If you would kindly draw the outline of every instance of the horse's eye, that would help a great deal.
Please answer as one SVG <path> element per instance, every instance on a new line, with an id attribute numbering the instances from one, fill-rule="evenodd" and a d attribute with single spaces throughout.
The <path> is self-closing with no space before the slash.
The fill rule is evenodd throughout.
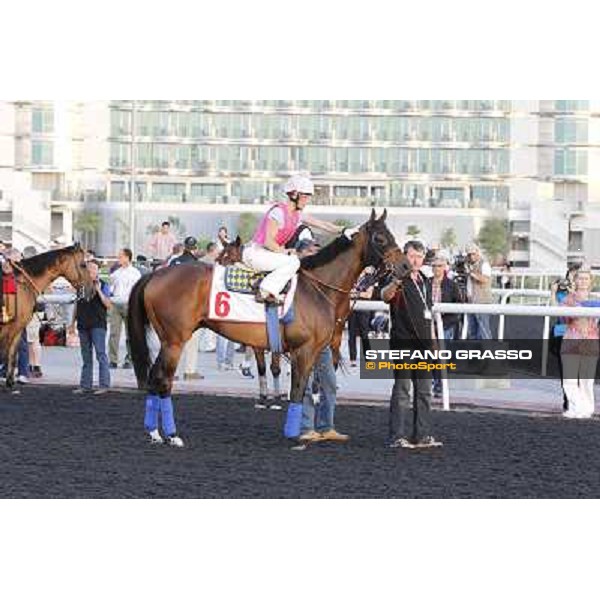
<path id="1" fill-rule="evenodd" d="M 374 240 L 376 244 L 381 246 L 385 244 L 386 243 L 386 239 L 385 235 L 384 235 L 380 233 L 374 235 Z"/>

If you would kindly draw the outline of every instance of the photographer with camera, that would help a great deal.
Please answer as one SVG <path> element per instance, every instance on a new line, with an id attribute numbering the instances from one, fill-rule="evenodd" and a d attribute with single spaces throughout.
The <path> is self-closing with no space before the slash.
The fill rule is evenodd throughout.
<path id="1" fill-rule="evenodd" d="M 486 304 L 492 302 L 492 291 L 491 284 L 492 270 L 489 262 L 483 258 L 480 248 L 475 243 L 470 243 L 466 249 L 466 253 L 465 270 L 467 275 L 466 290 L 468 302 L 475 304 Z M 468 319 L 469 327 L 469 339 L 482 340 L 489 340 L 492 338 L 490 326 L 490 318 L 488 314 L 471 314 Z"/>
<path id="2" fill-rule="evenodd" d="M 568 397 L 564 390 L 563 379 L 563 367 L 561 351 L 563 338 L 567 328 L 565 320 L 559 317 L 552 328 L 552 336 L 550 340 L 550 351 L 557 356 L 559 372 L 563 394 L 563 410 L 567 411 L 569 407 Z M 562 304 L 570 293 L 574 291 L 574 279 L 581 265 L 573 265 L 568 268 L 564 278 L 555 280 L 550 287 L 551 294 L 550 299 L 550 305 L 554 306 Z"/>

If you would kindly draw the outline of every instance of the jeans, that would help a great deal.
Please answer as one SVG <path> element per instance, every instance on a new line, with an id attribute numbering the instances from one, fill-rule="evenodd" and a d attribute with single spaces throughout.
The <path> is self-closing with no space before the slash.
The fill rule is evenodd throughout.
<path id="1" fill-rule="evenodd" d="M 336 400 L 336 378 L 331 347 L 326 347 L 319 356 L 307 383 L 303 399 L 301 433 L 313 430 L 322 432 L 334 429 L 334 416 Z M 315 374 L 318 380 L 320 402 L 315 406 L 312 395 L 313 381 Z"/>
<path id="2" fill-rule="evenodd" d="M 486 314 L 472 314 L 468 316 L 468 339 L 477 340 L 491 340 L 492 338 L 489 320 L 490 316 Z"/>
<path id="3" fill-rule="evenodd" d="M 217 364 L 220 365 L 228 364 L 229 365 L 233 365 L 235 348 L 235 343 L 228 339 L 222 336 L 218 335 L 217 338 L 216 346 Z"/>
<path id="4" fill-rule="evenodd" d="M 17 355 L 17 366 L 18 376 L 28 377 L 29 373 L 29 352 L 26 333 L 26 330 L 24 330 L 21 335 L 18 346 Z"/>
<path id="5" fill-rule="evenodd" d="M 102 328 L 94 328 L 92 329 L 78 329 L 80 341 L 80 349 L 83 362 L 80 380 L 80 386 L 85 389 L 91 389 L 93 385 L 93 359 L 92 348 L 94 349 L 99 367 L 99 385 L 102 389 L 110 387 L 110 374 L 107 354 L 106 351 L 106 329 Z"/>
<path id="6" fill-rule="evenodd" d="M 430 407 L 432 392 L 432 379 L 429 373 L 421 371 L 414 371 L 394 370 L 394 382 L 390 402 L 388 441 L 392 442 L 401 437 L 407 437 L 408 422 L 412 420 L 412 432 L 410 439 L 417 442 L 430 434 Z M 412 380 L 413 401 L 412 416 L 411 413 L 411 382 Z"/>
<path id="7" fill-rule="evenodd" d="M 127 349 L 124 363 L 131 363 L 129 340 L 128 338 L 126 325 L 127 319 L 127 305 L 119 304 L 113 304 L 109 312 L 110 337 L 109 338 L 109 354 L 111 363 L 118 363 L 119 346 L 121 336 L 122 326 L 125 325 L 126 347 Z"/>

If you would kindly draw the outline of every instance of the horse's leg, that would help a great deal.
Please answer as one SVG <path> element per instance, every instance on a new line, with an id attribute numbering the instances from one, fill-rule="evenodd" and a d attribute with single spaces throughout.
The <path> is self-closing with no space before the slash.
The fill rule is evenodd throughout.
<path id="1" fill-rule="evenodd" d="M 158 442 L 160 438 L 157 431 L 159 414 L 161 418 L 162 429 L 170 445 L 180 447 L 184 445 L 182 440 L 177 434 L 173 405 L 171 396 L 173 380 L 181 354 L 183 346 L 179 344 L 168 344 L 164 343 L 158 356 L 151 370 L 149 380 L 149 388 L 150 392 L 146 402 L 146 414 L 145 425 L 150 434 L 153 442 Z"/>
<path id="2" fill-rule="evenodd" d="M 265 351 L 260 349 L 254 348 L 254 352 L 257 365 L 257 370 L 259 377 L 259 399 L 255 404 L 255 408 L 262 409 L 268 408 L 268 384 L 266 374 L 266 368 Z"/>
<path id="3" fill-rule="evenodd" d="M 328 342 L 324 341 L 318 344 L 312 343 L 307 343 L 292 352 L 291 356 L 292 360 L 292 378 L 290 396 L 290 402 L 284 431 L 284 435 L 289 438 L 297 438 L 300 434 L 303 401 L 308 379 L 318 356 L 321 351 Z"/>
<path id="4" fill-rule="evenodd" d="M 286 399 L 285 394 L 282 394 L 281 389 L 281 381 L 280 377 L 281 373 L 281 353 L 273 353 L 271 356 L 271 372 L 273 377 L 274 391 L 274 404 L 271 408 L 277 407 L 281 408 L 282 404 Z"/>
<path id="5" fill-rule="evenodd" d="M 15 323 L 14 330 L 9 334 L 8 339 L 5 370 L 6 374 L 6 386 L 9 388 L 13 388 L 15 381 L 15 371 L 17 355 L 17 348 L 21 340 L 21 328 Z"/>

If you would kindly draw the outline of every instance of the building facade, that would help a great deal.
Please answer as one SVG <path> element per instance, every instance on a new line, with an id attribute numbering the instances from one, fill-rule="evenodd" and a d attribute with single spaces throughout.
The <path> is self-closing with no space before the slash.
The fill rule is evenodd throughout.
<path id="1" fill-rule="evenodd" d="M 436 241 L 451 227 L 462 244 L 473 237 L 488 217 L 509 219 L 512 246 L 509 258 L 521 266 L 553 267 L 584 255 L 600 260 L 600 248 L 594 245 L 598 183 L 599 106 L 593 101 L 422 100 L 277 101 L 209 100 L 205 101 L 114 101 L 103 103 L 6 103 L 14 111 L 14 170 L 31 173 L 33 188 L 51 193 L 53 234 L 62 227 L 69 234 L 82 209 L 103 215 L 103 226 L 97 237 L 98 251 L 106 252 L 127 240 L 130 191 L 133 180 L 136 217 L 136 245 L 140 247 L 151 225 L 171 215 L 186 223 L 187 233 L 214 235 L 209 229 L 220 219 L 234 226 L 239 213 L 264 211 L 264 204 L 279 196 L 281 183 L 293 172 L 310 172 L 317 186 L 312 211 L 360 222 L 369 206 L 387 207 L 398 239 L 405 238 L 408 226 L 420 230 L 423 238 Z"/>

